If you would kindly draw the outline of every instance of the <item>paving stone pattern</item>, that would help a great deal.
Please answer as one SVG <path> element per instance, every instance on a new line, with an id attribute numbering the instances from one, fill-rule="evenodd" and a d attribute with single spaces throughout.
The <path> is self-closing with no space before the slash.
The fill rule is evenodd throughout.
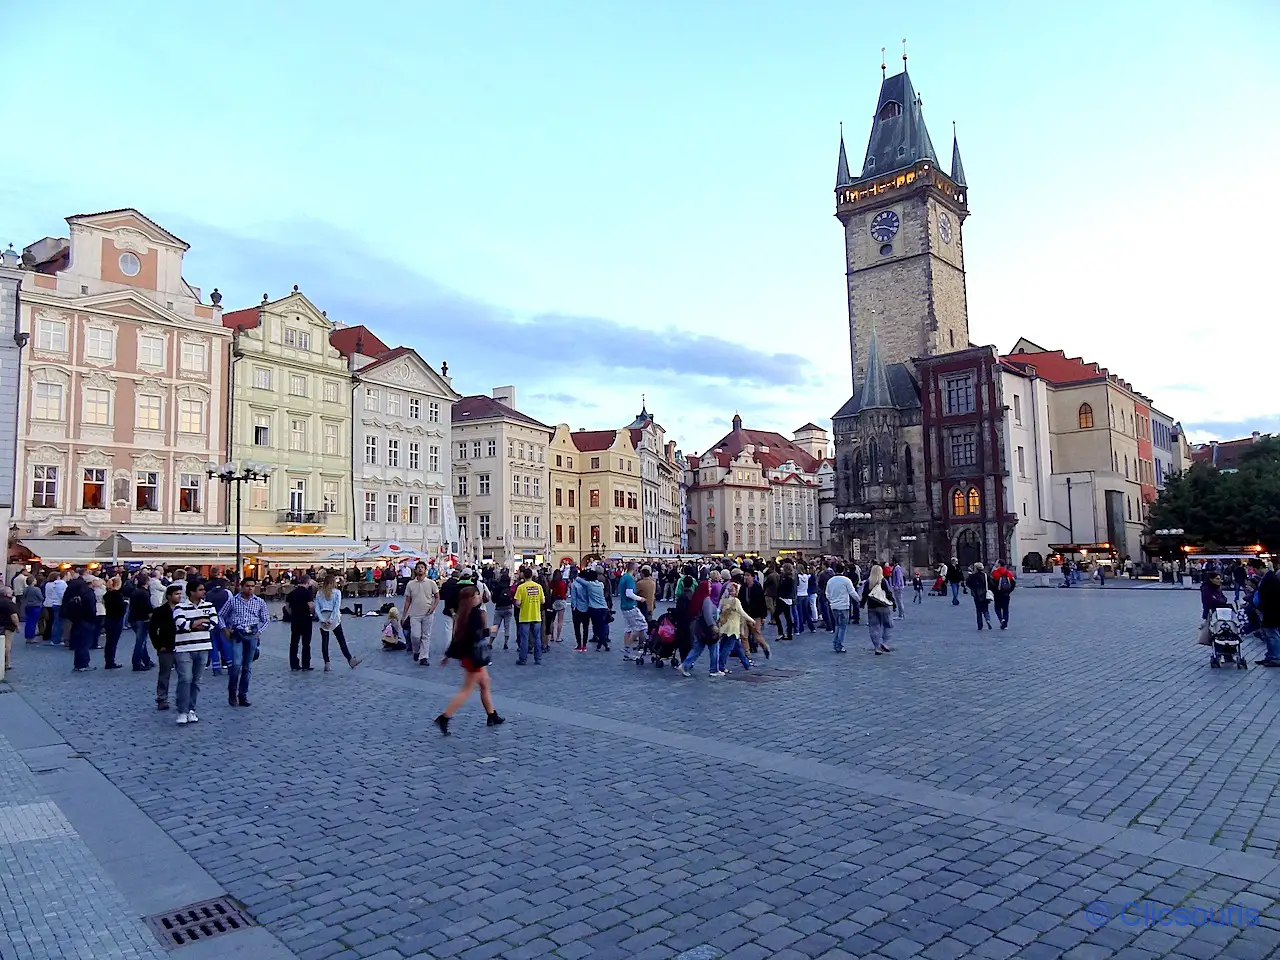
<path id="1" fill-rule="evenodd" d="M 494 686 L 508 725 L 486 730 L 477 701 L 458 715 L 453 738 L 441 739 L 431 723 L 460 676 L 377 651 L 378 621 L 347 623 L 348 634 L 368 658 L 360 670 L 290 674 L 282 655 L 288 631 L 273 625 L 255 673 L 249 709 L 229 708 L 219 678 L 206 676 L 198 726 L 181 728 L 152 708 L 153 674 L 73 673 L 65 650 L 21 648 L 11 681 L 48 721 L 303 960 L 335 958 L 772 958 L 1024 958 L 1267 957 L 1280 951 L 1278 821 L 1267 814 L 1275 788 L 1273 677 L 1268 671 L 1211 671 L 1194 640 L 1194 595 L 1042 590 L 1015 594 L 1011 631 L 977 634 L 969 607 L 938 600 L 910 608 L 889 657 L 871 657 L 864 632 L 851 627 L 850 654 L 835 656 L 826 633 L 775 646 L 775 658 L 760 667 L 804 671 L 760 685 L 695 677 L 621 663 L 618 654 L 574 654 L 571 641 L 549 652 L 542 666 L 514 666 L 514 649 L 496 652 Z M 1200 925 L 1097 923 L 1096 900 L 1114 913 L 1140 899 L 1169 906 L 1255 909 L 1257 922 Z M 43 798 L 6 782 L 0 803 L 29 805 Z"/>
<path id="2" fill-rule="evenodd" d="M 45 799 L 30 769 L 6 739 L 0 735 L 0 958 L 7 960 L 64 960 L 111 957 L 115 960 L 149 960 L 163 956 L 154 938 L 131 912 L 98 863 L 55 804 Z"/>

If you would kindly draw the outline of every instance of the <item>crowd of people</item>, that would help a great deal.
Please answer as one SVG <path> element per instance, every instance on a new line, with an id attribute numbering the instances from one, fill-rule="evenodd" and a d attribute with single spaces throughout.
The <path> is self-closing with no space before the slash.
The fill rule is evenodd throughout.
<path id="1" fill-rule="evenodd" d="M 624 561 L 518 567 L 408 565 L 388 566 L 378 580 L 389 584 L 378 610 L 383 648 L 406 652 L 416 665 L 430 667 L 437 614 L 442 612 L 448 635 L 435 642 L 441 663 L 456 659 L 464 666 L 464 687 L 437 720 L 442 732 L 465 697 L 478 688 L 491 724 L 504 722 L 493 709 L 488 665 L 495 650 L 515 649 L 515 666 L 539 665 L 548 651 L 571 635 L 577 653 L 610 651 L 620 642 L 622 660 L 667 659 L 686 677 L 706 654 L 709 677 L 726 677 L 733 662 L 750 671 L 757 657 L 771 658 L 771 642 L 789 643 L 804 633 L 827 632 L 835 654 L 846 652 L 849 626 L 867 624 L 869 649 L 878 657 L 891 653 L 890 634 L 926 593 L 923 578 L 897 559 L 862 564 L 835 559 L 732 560 L 714 558 L 698 563 Z M 0 588 L 0 618 L 8 638 L 20 631 L 28 642 L 70 646 L 76 672 L 91 671 L 90 651 L 102 647 L 105 669 L 123 669 L 118 649 L 126 630 L 132 633 L 130 665 L 138 673 L 158 669 L 155 708 L 169 711 L 172 674 L 178 675 L 173 700 L 179 724 L 198 722 L 196 707 L 204 670 L 226 675 L 228 704 L 245 708 L 262 630 L 275 619 L 250 576 L 235 584 L 215 569 L 207 578 L 194 568 L 154 569 L 102 577 L 92 570 L 19 573 L 9 587 Z M 301 571 L 275 579 L 283 606 L 278 617 L 289 624 L 289 663 L 291 671 L 312 671 L 314 629 L 320 629 L 319 659 L 329 672 L 331 640 L 352 670 L 362 661 L 349 647 L 342 618 L 363 613 L 344 604 L 344 573 Z M 955 559 L 938 567 L 932 593 L 972 601 L 977 629 L 1008 629 L 1016 574 L 1008 564 L 964 566 Z M 1274 659 L 1280 664 L 1280 634 L 1277 630 Z M 1280 617 L 1273 605 L 1265 626 Z M 1257 587 L 1247 576 L 1243 590 Z"/>

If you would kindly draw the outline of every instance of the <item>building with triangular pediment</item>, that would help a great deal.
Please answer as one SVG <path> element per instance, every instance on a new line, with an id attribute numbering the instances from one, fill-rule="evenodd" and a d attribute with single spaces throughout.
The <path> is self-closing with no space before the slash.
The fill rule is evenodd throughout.
<path id="1" fill-rule="evenodd" d="M 358 382 L 355 388 L 356 454 L 351 467 L 355 506 L 355 539 L 373 544 L 393 541 L 430 553 L 450 552 L 453 539 L 445 523 L 451 513 L 451 425 L 453 404 L 462 398 L 453 388 L 445 363 L 437 372 L 412 348 L 400 346 L 389 349 L 365 326 L 340 327 L 330 337 L 330 342 L 348 359 L 352 375 Z"/>
<path id="2" fill-rule="evenodd" d="M 223 532 L 224 513 L 205 466 L 223 456 L 226 407 L 226 365 L 232 332 L 223 326 L 218 290 L 206 297 L 182 275 L 186 243 L 136 210 L 120 209 L 68 217 L 68 237 L 48 237 L 26 246 L 16 259 L 21 281 L 16 334 L 21 342 L 21 383 L 16 390 L 18 438 L 14 469 L 16 488 L 13 537 L 19 558 L 38 557 L 51 564 L 93 560 L 104 537 L 115 531 L 185 533 L 188 543 L 207 540 L 211 531 Z"/>

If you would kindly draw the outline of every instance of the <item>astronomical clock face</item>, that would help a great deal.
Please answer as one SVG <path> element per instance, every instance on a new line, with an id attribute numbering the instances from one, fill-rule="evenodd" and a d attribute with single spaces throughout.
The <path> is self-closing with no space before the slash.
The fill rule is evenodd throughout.
<path id="1" fill-rule="evenodd" d="M 939 219 L 939 233 L 944 243 L 950 243 L 952 239 L 952 226 L 950 218 L 946 212 L 941 212 Z"/>
<path id="2" fill-rule="evenodd" d="M 885 210 L 878 213 L 872 218 L 870 226 L 870 236 L 879 243 L 886 243 L 892 240 L 899 230 L 900 222 L 898 215 L 893 210 Z"/>

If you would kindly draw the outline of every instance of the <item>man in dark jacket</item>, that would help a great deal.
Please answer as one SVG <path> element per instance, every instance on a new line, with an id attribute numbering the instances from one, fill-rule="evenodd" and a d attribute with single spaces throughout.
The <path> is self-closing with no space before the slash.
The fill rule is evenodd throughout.
<path id="1" fill-rule="evenodd" d="M 131 660 L 133 670 L 139 672 L 148 670 L 155 666 L 147 647 L 149 631 L 149 621 L 153 610 L 151 602 L 147 576 L 141 573 L 130 585 L 127 597 L 128 602 L 127 621 L 135 636 L 135 641 Z"/>
<path id="2" fill-rule="evenodd" d="M 83 571 L 68 581 L 62 604 L 62 615 L 70 624 L 69 641 L 74 653 L 73 667 L 76 672 L 86 672 L 92 669 L 90 662 L 90 647 L 94 639 L 97 624 L 96 609 L 96 596 Z"/>
<path id="3" fill-rule="evenodd" d="M 168 694 L 170 677 L 175 664 L 176 630 L 174 619 L 174 610 L 184 599 L 183 585 L 174 583 L 166 588 L 165 604 L 153 610 L 149 623 L 150 640 L 156 651 L 159 667 L 156 691 L 157 710 L 169 710 Z"/>
<path id="4" fill-rule="evenodd" d="M 831 613 L 831 609 L 826 596 L 826 587 L 834 573 L 832 565 L 828 562 L 816 578 L 816 597 L 819 615 L 823 622 L 825 630 L 829 632 L 834 632 L 834 620 Z"/>
<path id="5" fill-rule="evenodd" d="M 749 652 L 754 655 L 758 647 L 763 647 L 767 659 L 770 655 L 769 649 L 763 638 L 763 629 L 769 613 L 763 586 L 752 571 L 746 571 L 743 575 L 743 582 L 740 592 L 740 599 L 746 612 L 756 623 L 756 627 L 749 632 L 748 637 Z"/>
<path id="6" fill-rule="evenodd" d="M 793 565 L 786 561 L 782 566 L 782 572 L 778 582 L 777 604 L 774 613 L 774 623 L 778 626 L 780 633 L 780 639 L 788 641 L 793 640 L 793 631 L 792 608 L 796 600 L 796 591 L 797 583 Z"/>
<path id="7" fill-rule="evenodd" d="M 946 580 L 950 587 L 953 605 L 960 605 L 959 595 L 961 588 L 965 580 L 965 575 L 961 568 L 958 558 L 952 558 L 948 567 L 946 576 Z"/>
<path id="8" fill-rule="evenodd" d="M 1266 667 L 1280 667 L 1280 576 L 1273 568 L 1263 576 L 1257 589 L 1258 603 L 1257 607 L 1261 625 L 1256 632 L 1266 644 L 1266 658 L 1258 662 Z"/>

